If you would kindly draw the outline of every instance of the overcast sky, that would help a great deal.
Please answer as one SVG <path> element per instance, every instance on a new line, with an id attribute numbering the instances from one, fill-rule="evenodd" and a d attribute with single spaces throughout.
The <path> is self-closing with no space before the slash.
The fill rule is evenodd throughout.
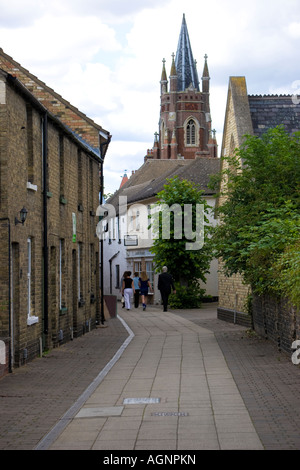
<path id="1" fill-rule="evenodd" d="M 147 149 L 152 148 L 155 133 L 158 129 L 162 59 L 166 59 L 167 75 L 170 71 L 172 52 L 176 53 L 183 13 L 185 13 L 193 54 L 198 66 L 198 75 L 202 76 L 204 55 L 208 53 L 208 63 L 211 79 L 211 110 L 213 126 L 217 131 L 218 144 L 220 149 L 224 120 L 229 76 L 245 75 L 249 94 L 300 94 L 300 0 L 212 0 L 208 2 L 197 0 L 184 1 L 179 0 L 104 0 L 0 0 L 0 46 L 19 63 L 112 134 L 113 138 L 105 160 L 105 192 L 114 192 L 119 186 L 125 169 L 129 175 L 143 164 Z"/>

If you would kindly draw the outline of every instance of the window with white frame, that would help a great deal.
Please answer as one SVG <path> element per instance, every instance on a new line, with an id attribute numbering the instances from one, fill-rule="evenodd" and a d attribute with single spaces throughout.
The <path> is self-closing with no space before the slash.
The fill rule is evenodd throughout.
<path id="1" fill-rule="evenodd" d="M 33 275 L 33 246 L 32 239 L 28 237 L 27 242 L 27 326 L 38 322 L 38 318 L 34 314 L 34 298 L 33 300 L 34 293 L 33 284 L 34 280 Z"/>
<path id="2" fill-rule="evenodd" d="M 137 272 L 140 277 L 142 270 L 142 265 L 141 261 L 135 261 L 134 264 L 134 272 Z"/>
<path id="3" fill-rule="evenodd" d="M 151 285 L 153 290 L 154 282 L 154 273 L 153 262 L 151 261 L 147 261 L 146 264 L 146 272 Z"/>

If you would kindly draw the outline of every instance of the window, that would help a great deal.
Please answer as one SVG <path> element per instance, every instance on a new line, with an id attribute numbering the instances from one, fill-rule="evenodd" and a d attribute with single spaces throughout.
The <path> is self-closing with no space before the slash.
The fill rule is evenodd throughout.
<path id="1" fill-rule="evenodd" d="M 31 287 L 31 283 L 32 265 L 31 266 L 32 258 L 32 251 L 31 240 L 29 237 L 27 240 L 27 313 L 29 318 L 31 315 L 31 291 L 32 291 Z"/>
<path id="2" fill-rule="evenodd" d="M 164 148 L 165 134 L 165 127 L 164 122 L 162 122 L 161 129 L 161 148 Z"/>
<path id="3" fill-rule="evenodd" d="M 96 271 L 95 260 L 95 248 L 94 244 L 90 244 L 90 290 L 92 294 L 95 294 L 96 290 L 95 285 L 95 275 Z"/>
<path id="4" fill-rule="evenodd" d="M 38 322 L 38 318 L 34 314 L 34 286 L 33 263 L 33 246 L 32 239 L 28 237 L 27 242 L 27 325 L 31 325 Z"/>
<path id="5" fill-rule="evenodd" d="M 59 309 L 62 310 L 66 308 L 66 304 L 64 296 L 65 296 L 65 242 L 62 238 L 60 241 L 59 248 Z"/>
<path id="6" fill-rule="evenodd" d="M 83 304 L 83 258 L 83 248 L 82 243 L 79 243 L 78 246 L 78 300 L 81 307 Z"/>
<path id="7" fill-rule="evenodd" d="M 149 279 L 151 285 L 153 290 L 154 282 L 154 275 L 153 262 L 151 261 L 147 261 L 146 264 L 146 272 Z"/>
<path id="8" fill-rule="evenodd" d="M 189 145 L 195 145 L 196 143 L 196 130 L 195 121 L 191 119 L 188 123 L 187 125 L 186 132 L 186 144 Z"/>
<path id="9" fill-rule="evenodd" d="M 142 271 L 142 263 L 139 261 L 135 261 L 134 264 L 134 272 L 137 272 L 139 276 L 140 276 L 140 275 Z"/>

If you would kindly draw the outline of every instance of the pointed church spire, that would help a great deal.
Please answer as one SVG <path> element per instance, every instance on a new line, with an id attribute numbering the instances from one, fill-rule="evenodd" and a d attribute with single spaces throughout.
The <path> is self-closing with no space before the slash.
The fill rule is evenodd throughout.
<path id="1" fill-rule="evenodd" d="M 208 57 L 206 53 L 204 57 L 205 60 L 203 72 L 202 77 L 202 91 L 205 93 L 209 93 L 209 83 L 210 79 L 208 67 L 207 63 L 207 59 Z"/>
<path id="2" fill-rule="evenodd" d="M 202 75 L 203 79 L 205 77 L 209 78 L 209 74 L 207 62 L 208 56 L 206 53 L 204 57 L 205 61 L 203 72 L 203 77 Z"/>
<path id="3" fill-rule="evenodd" d="M 166 60 L 164 59 L 162 60 L 163 64 L 163 68 L 162 70 L 161 81 L 164 82 L 162 81 L 167 81 L 167 77 L 165 65 Z"/>
<path id="4" fill-rule="evenodd" d="M 168 85 L 167 75 L 165 65 L 166 60 L 164 58 L 163 60 L 163 67 L 161 77 L 161 82 L 160 80 L 161 86 L 161 94 L 166 93 L 167 93 Z"/>
<path id="5" fill-rule="evenodd" d="M 175 64 L 177 72 L 178 78 L 178 91 L 183 91 L 191 85 L 199 92 L 199 83 L 198 76 L 194 60 L 190 43 L 188 31 L 185 18 L 185 14 L 183 14 L 182 24 L 179 39 L 176 56 Z"/>
<path id="6" fill-rule="evenodd" d="M 177 74 L 175 62 L 174 58 L 175 56 L 174 52 L 172 55 L 172 60 L 171 71 L 170 75 L 172 76 L 176 76 Z"/>

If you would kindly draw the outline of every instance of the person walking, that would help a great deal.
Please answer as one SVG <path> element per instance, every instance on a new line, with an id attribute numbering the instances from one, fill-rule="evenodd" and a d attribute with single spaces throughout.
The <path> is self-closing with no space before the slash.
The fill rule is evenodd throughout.
<path id="1" fill-rule="evenodd" d="M 171 275 L 167 272 L 167 268 L 165 265 L 162 269 L 162 273 L 159 275 L 158 282 L 158 289 L 160 290 L 163 306 L 163 311 L 167 311 L 168 301 L 169 296 L 171 292 L 171 287 L 172 289 L 174 294 L 176 294 L 176 292 L 173 279 Z"/>
<path id="2" fill-rule="evenodd" d="M 123 291 L 123 283 L 125 278 L 127 274 L 127 271 L 125 271 L 122 276 L 121 279 L 121 286 L 120 290 L 121 296 L 121 300 L 122 308 L 125 308 L 125 303 Z"/>
<path id="3" fill-rule="evenodd" d="M 146 272 L 144 271 L 142 271 L 141 276 L 139 280 L 140 292 L 142 299 L 143 310 L 145 310 L 147 305 L 147 298 L 149 290 L 152 291 L 151 285 L 148 277 Z"/>
<path id="4" fill-rule="evenodd" d="M 135 308 L 138 308 L 139 306 L 140 287 L 139 284 L 139 277 L 138 272 L 135 272 L 134 275 L 133 280 L 135 292 L 134 296 Z"/>
<path id="5" fill-rule="evenodd" d="M 135 292 L 133 280 L 130 276 L 131 276 L 131 272 L 127 271 L 125 274 L 122 287 L 122 294 L 124 295 L 125 307 L 128 310 L 130 310 L 131 306 L 130 302 L 131 298 Z"/>

